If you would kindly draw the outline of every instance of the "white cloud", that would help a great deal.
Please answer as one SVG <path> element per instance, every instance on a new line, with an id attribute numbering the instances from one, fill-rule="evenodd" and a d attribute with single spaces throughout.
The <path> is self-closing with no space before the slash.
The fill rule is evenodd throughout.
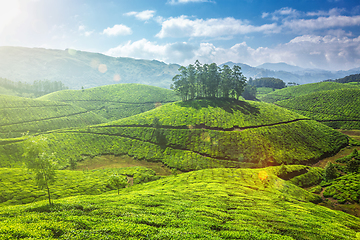
<path id="1" fill-rule="evenodd" d="M 79 31 L 84 31 L 85 30 L 85 26 L 84 25 L 80 25 L 78 28 Z"/>
<path id="2" fill-rule="evenodd" d="M 105 34 L 109 36 L 127 35 L 131 35 L 132 34 L 132 30 L 128 27 L 124 25 L 120 24 L 116 25 L 115 25 L 111 28 L 109 27 L 103 30 L 102 34 Z"/>
<path id="3" fill-rule="evenodd" d="M 309 12 L 306 13 L 307 16 L 327 16 L 340 15 L 340 13 L 345 11 L 345 9 L 333 8 L 326 12 L 326 11 Z"/>
<path id="4" fill-rule="evenodd" d="M 93 34 L 94 32 L 94 30 L 90 31 L 87 31 L 83 34 L 87 37 Z"/>
<path id="5" fill-rule="evenodd" d="M 335 16 L 323 17 L 319 17 L 315 19 L 299 19 L 288 21 L 283 22 L 283 26 L 289 28 L 293 30 L 310 30 L 325 29 L 338 27 L 342 27 L 359 26 L 360 24 L 360 15 L 356 16 Z"/>
<path id="6" fill-rule="evenodd" d="M 133 42 L 129 41 L 125 44 L 109 49 L 105 54 L 116 57 L 130 57 L 144 59 L 154 59 L 170 63 L 179 62 L 183 62 L 187 59 L 193 55 L 194 46 L 190 44 L 181 42 L 177 43 L 172 43 L 163 45 L 159 45 L 155 42 L 151 42 L 145 39 L 141 39 L 141 40 Z"/>
<path id="7" fill-rule="evenodd" d="M 160 38 L 169 37 L 210 37 L 231 36 L 239 34 L 245 34 L 253 32 L 277 32 L 279 29 L 276 23 L 271 24 L 267 24 L 259 26 L 255 26 L 251 25 L 246 21 L 235 19 L 231 17 L 220 19 L 205 19 L 207 20 L 199 19 L 192 20 L 185 16 L 181 16 L 174 18 L 170 18 L 162 22 L 162 29 L 156 36 Z"/>
<path id="8" fill-rule="evenodd" d="M 168 3 L 173 5 L 178 4 L 194 3 L 207 2 L 215 3 L 215 1 L 211 0 L 168 0 L 167 4 Z"/>
<path id="9" fill-rule="evenodd" d="M 140 12 L 136 12 L 134 11 L 123 14 L 126 16 L 134 16 L 138 19 L 144 21 L 151 19 L 154 16 L 155 12 L 154 10 L 147 10 Z"/>
<path id="10" fill-rule="evenodd" d="M 303 35 L 295 38 L 287 43 L 281 44 L 271 48 L 265 47 L 252 48 L 245 42 L 236 44 L 229 48 L 218 47 L 211 43 L 201 43 L 196 45 L 184 42 L 173 43 L 161 45 L 144 39 L 134 42 L 129 41 L 125 44 L 119 46 L 108 50 L 105 54 L 117 57 L 129 57 L 145 59 L 154 59 L 170 63 L 176 63 L 186 65 L 193 63 L 198 59 L 201 63 L 208 63 L 215 62 L 219 64 L 230 61 L 234 62 L 243 63 L 255 66 L 268 62 L 282 62 L 307 68 L 313 67 L 330 70 L 338 70 L 359 67 L 360 63 L 360 36 L 355 38 L 344 37 L 340 38 L 330 35 L 323 36 L 309 35 Z"/>

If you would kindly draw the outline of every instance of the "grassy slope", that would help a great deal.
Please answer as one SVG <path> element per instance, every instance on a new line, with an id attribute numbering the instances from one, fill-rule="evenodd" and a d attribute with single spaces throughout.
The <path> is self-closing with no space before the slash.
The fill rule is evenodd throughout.
<path id="1" fill-rule="evenodd" d="M 127 168 L 110 169 L 86 171 L 74 171 L 64 170 L 56 172 L 56 182 L 50 186 L 52 199 L 57 199 L 72 196 L 88 194 L 93 195 L 116 189 L 112 186 L 108 182 L 110 176 L 114 174 L 127 174 L 134 175 L 134 184 L 138 184 L 142 182 L 146 182 L 158 179 L 154 171 L 143 167 L 129 167 Z M 34 177 L 32 173 L 20 168 L 0 168 L 0 192 L 2 193 L 0 197 L 0 206 L 22 204 L 47 199 L 47 194 L 45 190 L 41 190 L 35 185 Z"/>
<path id="2" fill-rule="evenodd" d="M 279 101 L 290 99 L 304 95 L 320 91 L 331 90 L 350 88 L 353 88 L 358 89 L 360 85 L 352 84 L 345 84 L 333 82 L 321 82 L 317 83 L 307 84 L 302 85 L 289 87 L 274 91 L 260 98 L 261 101 L 273 103 Z"/>
<path id="3" fill-rule="evenodd" d="M 185 171 L 208 168 L 221 167 L 259 167 L 271 165 L 307 163 L 333 153 L 348 143 L 346 136 L 326 126 L 271 104 L 248 101 L 224 100 L 214 100 L 204 99 L 195 101 L 171 103 L 141 114 L 109 123 L 80 129 L 60 130 L 46 135 L 51 150 L 59 161 L 61 167 L 66 167 L 70 158 L 81 160 L 85 156 L 92 156 L 108 154 L 120 155 L 125 154 L 140 159 L 162 162 L 170 167 Z M 10 143 L 5 142 L 0 147 L 1 167 L 20 166 L 21 162 L 22 142 Z M 159 127 L 152 126 L 155 116 L 159 121 Z"/>
<path id="4" fill-rule="evenodd" d="M 172 176 L 152 182 L 135 186 L 121 190 L 119 195 L 115 194 L 105 194 L 98 196 L 80 196 L 57 200 L 53 208 L 49 208 L 45 201 L 22 206 L 0 207 L 0 235 L 2 239 L 29 238 L 38 239 L 42 238 L 79 239 L 260 239 L 353 239 L 359 238 L 360 227 L 359 219 L 339 211 L 335 211 L 310 203 L 319 198 L 288 182 L 276 177 L 274 167 L 265 169 L 213 169 L 203 170 Z M 265 180 L 260 180 L 260 176 L 266 176 Z"/>
<path id="5" fill-rule="evenodd" d="M 43 101 L 11 96 L 0 95 L 0 109 L 1 113 L 0 124 L 0 138 L 17 137 L 28 131 L 30 134 L 39 133 L 55 129 L 74 127 L 79 127 L 106 122 L 106 119 L 93 113 L 88 112 L 82 108 L 65 103 L 49 101 Z"/>
<path id="6" fill-rule="evenodd" d="M 323 91 L 316 92 L 290 99 L 276 102 L 276 105 L 278 105 L 318 121 L 320 121 L 331 127 L 339 129 L 360 129 L 360 88 L 356 89 L 343 89 Z"/>
<path id="7" fill-rule="evenodd" d="M 163 103 L 176 101 L 180 98 L 172 91 L 167 89 L 151 86 L 139 84 L 116 84 L 82 90 L 67 90 L 55 92 L 39 98 L 39 99 L 57 101 L 69 103 L 86 109 L 99 115 L 100 115 L 109 120 L 115 120 L 134 115 L 150 110 Z"/>

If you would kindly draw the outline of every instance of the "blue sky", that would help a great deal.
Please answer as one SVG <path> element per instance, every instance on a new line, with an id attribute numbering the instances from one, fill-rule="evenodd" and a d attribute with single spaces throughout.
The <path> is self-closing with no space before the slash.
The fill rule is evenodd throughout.
<path id="1" fill-rule="evenodd" d="M 351 68 L 360 67 L 360 2 L 343 0 L 298 0 L 276 1 L 254 0 L 130 0 L 109 1 L 103 0 L 0 0 L 0 46 L 17 46 L 62 49 L 70 48 L 78 50 L 97 52 L 116 57 L 129 57 L 143 59 L 154 59 L 169 63 L 188 65 L 198 59 L 203 63 L 215 62 L 219 64 L 230 61 L 257 66 L 266 62 L 282 62 L 306 68 L 319 68 L 329 70 L 346 70 Z"/>

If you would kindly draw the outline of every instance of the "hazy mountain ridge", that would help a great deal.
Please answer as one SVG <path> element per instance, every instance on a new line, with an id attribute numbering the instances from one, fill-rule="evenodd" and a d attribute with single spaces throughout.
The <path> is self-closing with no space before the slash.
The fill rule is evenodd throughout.
<path id="1" fill-rule="evenodd" d="M 137 83 L 144 84 L 166 88 L 169 88 L 173 78 L 178 72 L 180 65 L 174 64 L 168 64 L 155 60 L 145 60 L 119 57 L 115 58 L 98 53 L 79 51 L 69 49 L 63 50 L 56 50 L 37 48 L 13 47 L 0 47 L 0 77 L 6 78 L 13 81 L 19 81 L 31 83 L 35 80 L 41 80 L 60 81 L 71 89 L 89 88 L 117 83 Z M 231 68 L 235 64 L 240 66 L 244 75 L 248 78 L 273 77 L 282 79 L 285 82 L 295 82 L 299 84 L 312 83 L 330 79 L 337 79 L 351 74 L 360 73 L 360 67 L 346 71 L 338 71 L 334 72 L 317 69 L 304 69 L 284 63 L 268 63 L 255 67 L 240 63 L 228 62 L 220 65 L 228 64 Z"/>
<path id="2" fill-rule="evenodd" d="M 333 71 L 335 72 L 319 69 L 305 69 L 295 66 L 289 65 L 285 63 L 266 63 L 261 65 L 257 67 L 252 67 L 246 64 L 238 63 L 228 62 L 221 65 L 229 65 L 231 68 L 233 65 L 237 65 L 241 67 L 243 73 L 247 78 L 252 77 L 252 78 L 271 77 L 279 78 L 286 82 L 295 82 L 299 84 L 313 83 L 318 82 L 329 79 L 335 79 L 344 77 L 353 74 L 360 73 L 360 68 L 356 68 L 345 71 Z"/>
<path id="3" fill-rule="evenodd" d="M 35 80 L 41 80 L 45 79 L 53 81 L 61 81 L 71 89 L 79 89 L 83 87 L 87 88 L 112 84 L 117 83 L 139 83 L 168 88 L 172 78 L 177 72 L 180 66 L 172 64 L 169 65 L 158 61 L 140 60 L 129 58 L 115 58 L 98 53 L 94 53 L 71 50 L 53 50 L 37 48 L 9 47 L 0 47 L 0 76 L 15 81 L 31 82 Z"/>

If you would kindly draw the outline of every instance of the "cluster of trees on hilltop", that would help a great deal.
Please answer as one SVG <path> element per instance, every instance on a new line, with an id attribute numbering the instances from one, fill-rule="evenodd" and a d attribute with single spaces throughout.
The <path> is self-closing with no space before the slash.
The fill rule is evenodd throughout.
<path id="1" fill-rule="evenodd" d="M 264 78 L 259 78 L 254 80 L 251 78 L 249 78 L 248 84 L 257 87 L 267 87 L 275 89 L 281 89 L 285 87 L 286 85 L 284 81 L 280 79 L 276 78 L 268 77 L 262 77 Z"/>
<path id="2" fill-rule="evenodd" d="M 32 84 L 26 83 L 21 81 L 17 82 L 12 81 L 5 78 L 0 78 L 0 86 L 14 91 L 19 93 L 22 94 L 26 93 L 27 94 L 32 94 L 36 97 L 37 97 L 48 94 L 49 93 L 61 90 L 68 89 L 61 81 L 60 81 L 38 80 L 33 82 Z"/>
<path id="3" fill-rule="evenodd" d="M 335 82 L 343 83 L 356 82 L 360 82 L 360 74 L 354 74 L 352 75 L 351 75 L 338 79 L 335 80 Z"/>
<path id="4" fill-rule="evenodd" d="M 246 84 L 246 80 L 241 71 L 241 67 L 234 65 L 232 69 L 227 65 L 225 65 L 221 68 L 216 65 L 216 63 L 206 64 L 202 65 L 197 59 L 194 65 L 190 64 L 187 68 L 183 66 L 178 69 L 180 73 L 173 77 L 173 84 L 169 87 L 178 93 L 184 101 L 197 98 L 210 97 L 218 97 L 239 99 L 243 92 Z"/>

